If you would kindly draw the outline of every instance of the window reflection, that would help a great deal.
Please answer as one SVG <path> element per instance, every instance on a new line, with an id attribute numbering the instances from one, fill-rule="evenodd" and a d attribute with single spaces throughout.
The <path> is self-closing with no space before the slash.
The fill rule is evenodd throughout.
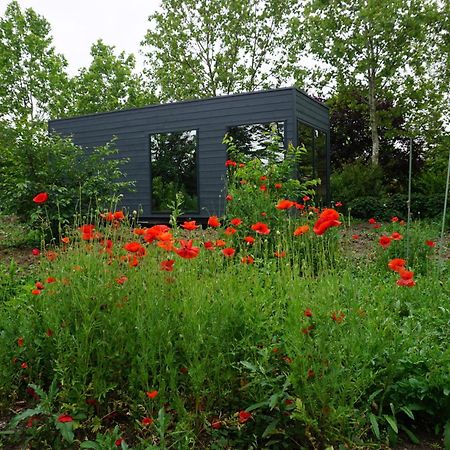
<path id="1" fill-rule="evenodd" d="M 323 201 L 326 199 L 327 177 L 327 137 L 326 133 L 301 122 L 298 122 L 298 141 L 300 146 L 304 145 L 306 152 L 302 157 L 299 164 L 299 173 L 300 179 L 305 180 L 317 178 L 321 179 L 321 183 L 316 189 L 318 199 Z"/>
<path id="2" fill-rule="evenodd" d="M 198 191 L 197 168 L 197 135 L 196 130 L 189 130 L 180 132 L 160 133 L 150 135 L 151 186 L 151 196 L 152 212 L 168 212 L 170 209 L 169 205 L 175 200 L 175 196 L 180 191 L 184 197 L 183 211 L 188 212 L 194 212 L 198 210 Z"/>
<path id="3" fill-rule="evenodd" d="M 264 165 L 270 162 L 278 162 L 283 160 L 285 152 L 284 139 L 285 131 L 284 126 L 284 122 L 271 122 L 269 123 L 259 123 L 234 126 L 229 128 L 228 133 L 232 138 L 240 154 L 249 159 L 259 158 Z M 269 144 L 275 141 L 274 148 L 270 147 Z"/>

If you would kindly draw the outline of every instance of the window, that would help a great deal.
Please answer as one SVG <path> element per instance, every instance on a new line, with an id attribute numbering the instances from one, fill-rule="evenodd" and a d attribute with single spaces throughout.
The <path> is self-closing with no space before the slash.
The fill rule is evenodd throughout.
<path id="1" fill-rule="evenodd" d="M 300 146 L 303 145 L 306 149 L 306 153 L 303 155 L 299 164 L 299 177 L 304 180 L 318 178 L 321 180 L 321 184 L 316 188 L 318 199 L 321 200 L 325 200 L 326 196 L 327 166 L 327 136 L 325 132 L 314 128 L 301 122 L 298 122 L 298 141 Z"/>
<path id="2" fill-rule="evenodd" d="M 197 148 L 198 144 L 196 129 L 177 132 L 150 134 L 151 189 L 151 205 L 152 213 L 169 212 L 171 203 L 175 200 L 175 196 L 179 191 L 184 195 L 183 212 L 198 212 Z"/>
<path id="3" fill-rule="evenodd" d="M 285 133 L 284 128 L 284 122 L 273 122 L 269 123 L 260 123 L 234 126 L 229 128 L 228 134 L 232 137 L 238 151 L 248 159 L 259 158 L 265 165 L 269 162 L 275 162 L 283 160 L 285 152 L 284 137 Z M 268 145 L 275 140 L 277 143 L 274 149 L 268 149 Z M 229 155 L 230 159 L 236 155 Z"/>

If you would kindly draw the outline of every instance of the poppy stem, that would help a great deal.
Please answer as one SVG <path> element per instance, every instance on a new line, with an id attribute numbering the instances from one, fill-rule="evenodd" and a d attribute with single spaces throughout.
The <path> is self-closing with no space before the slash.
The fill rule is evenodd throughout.
<path id="1" fill-rule="evenodd" d="M 406 245 L 406 260 L 409 260 L 410 234 L 411 211 L 411 192 L 412 170 L 412 159 L 413 141 L 411 136 L 410 140 L 409 163 L 409 167 L 408 190 L 407 213 L 407 222 Z"/>
<path id="2" fill-rule="evenodd" d="M 442 256 L 444 245 L 444 234 L 445 228 L 446 216 L 448 201 L 449 186 L 450 176 L 450 149 L 449 151 L 449 155 L 446 185 L 444 203 L 442 222 L 441 234 L 440 239 L 439 254 L 441 262 L 442 264 L 443 260 Z"/>

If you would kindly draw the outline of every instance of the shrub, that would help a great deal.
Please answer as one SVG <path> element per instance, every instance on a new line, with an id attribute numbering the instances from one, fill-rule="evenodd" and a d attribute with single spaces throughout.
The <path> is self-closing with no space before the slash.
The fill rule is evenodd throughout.
<path id="1" fill-rule="evenodd" d="M 55 135 L 48 135 L 39 130 L 32 136 L 28 130 L 22 133 L 18 132 L 14 143 L 4 152 L 0 161 L 0 201 L 3 210 L 7 213 L 16 215 L 36 227 L 43 218 L 40 209 L 32 200 L 38 192 L 47 192 L 49 197 L 46 207 L 46 219 L 52 224 L 53 232 L 59 225 L 66 225 L 73 222 L 74 213 L 84 214 L 92 206 L 106 207 L 116 200 L 118 195 L 122 190 L 131 188 L 133 183 L 124 180 L 121 167 L 125 160 L 112 157 L 118 153 L 111 143 L 88 152 L 68 139 Z"/>

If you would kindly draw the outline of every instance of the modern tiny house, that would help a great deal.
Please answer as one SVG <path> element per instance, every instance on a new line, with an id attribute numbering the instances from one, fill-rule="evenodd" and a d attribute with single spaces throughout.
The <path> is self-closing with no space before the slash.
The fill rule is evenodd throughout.
<path id="1" fill-rule="evenodd" d="M 308 151 L 300 169 L 302 174 L 312 178 L 320 178 L 322 183 L 318 190 L 318 197 L 324 201 L 328 200 L 330 163 L 330 137 L 328 107 L 294 87 L 285 88 L 150 106 L 139 108 L 101 113 L 50 121 L 49 130 L 65 136 L 72 136 L 74 143 L 88 149 L 103 145 L 115 137 L 120 156 L 130 159 L 125 168 L 127 178 L 136 182 L 136 191 L 123 194 L 122 205 L 131 210 L 141 211 L 140 216 L 147 219 L 165 219 L 169 216 L 168 206 L 177 192 L 182 191 L 186 200 L 183 209 L 188 217 L 202 218 L 223 214 L 225 205 L 226 147 L 222 142 L 225 134 L 230 133 L 243 150 L 250 153 L 258 147 L 248 142 L 263 142 L 266 131 L 275 124 L 285 146 L 290 142 L 296 146 L 304 143 Z"/>

